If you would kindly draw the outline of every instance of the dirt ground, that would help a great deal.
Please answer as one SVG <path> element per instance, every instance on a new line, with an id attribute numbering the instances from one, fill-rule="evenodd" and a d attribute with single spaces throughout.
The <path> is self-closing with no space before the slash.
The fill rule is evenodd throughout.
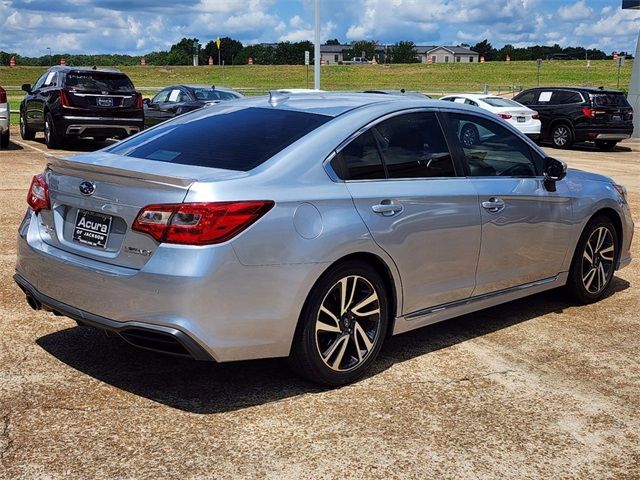
<path id="1" fill-rule="evenodd" d="M 0 151 L 0 445 L 0 479 L 29 478 L 295 478 L 420 478 L 512 478 L 639 479 L 640 475 L 640 235 L 637 231 L 633 251 L 636 261 L 616 274 L 612 295 L 595 305 L 578 307 L 566 302 L 560 292 L 548 292 L 389 339 L 371 376 L 351 386 L 325 391 L 293 376 L 279 359 L 216 365 L 168 357 L 136 349 L 97 330 L 76 327 L 72 320 L 30 310 L 13 280 L 17 228 L 26 207 L 25 196 L 31 177 L 46 165 L 43 142 L 39 140 L 13 144 L 10 151 Z M 547 150 L 573 166 L 607 174 L 628 187 L 637 228 L 640 223 L 640 143 L 628 143 L 614 152 L 602 153 L 588 147 L 567 151 Z M 92 142 L 78 143 L 77 151 L 96 148 Z"/>

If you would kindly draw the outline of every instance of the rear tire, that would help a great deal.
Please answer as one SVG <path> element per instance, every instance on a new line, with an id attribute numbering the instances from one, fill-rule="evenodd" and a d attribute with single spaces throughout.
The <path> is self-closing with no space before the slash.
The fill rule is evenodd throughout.
<path id="1" fill-rule="evenodd" d="M 573 133 L 571 127 L 566 124 L 563 123 L 555 125 L 552 129 L 551 134 L 551 139 L 553 144 L 555 148 L 564 149 L 569 148 L 573 143 Z"/>
<path id="2" fill-rule="evenodd" d="M 23 140 L 33 140 L 35 137 L 35 131 L 28 126 L 27 120 L 23 112 L 21 110 L 20 115 L 20 135 Z"/>
<path id="3" fill-rule="evenodd" d="M 3 149 L 8 149 L 10 141 L 10 131 L 8 130 L 1 135 L 0 136 L 0 148 Z"/>
<path id="4" fill-rule="evenodd" d="M 44 136 L 45 134 L 45 143 L 49 149 L 56 149 L 61 147 L 63 142 L 61 136 L 57 133 L 53 119 L 51 113 L 47 113 L 45 117 Z"/>
<path id="5" fill-rule="evenodd" d="M 292 369 L 313 382 L 333 387 L 350 383 L 364 375 L 376 358 L 382 346 L 386 334 L 388 322 L 388 301 L 384 281 L 375 269 L 365 263 L 350 261 L 331 267 L 318 281 L 309 295 L 302 312 L 289 359 L 289 364 Z"/>
<path id="6" fill-rule="evenodd" d="M 566 286 L 569 294 L 577 302 L 581 304 L 593 303 L 601 299 L 609 291 L 618 257 L 618 240 L 615 228 L 611 221 L 606 216 L 598 216 L 590 220 L 583 232 L 577 245 L 572 262 Z"/>
<path id="7" fill-rule="evenodd" d="M 614 150 L 618 142 L 609 140 L 610 141 L 601 140 L 597 140 L 596 139 L 595 144 L 597 148 L 603 151 L 610 151 Z"/>

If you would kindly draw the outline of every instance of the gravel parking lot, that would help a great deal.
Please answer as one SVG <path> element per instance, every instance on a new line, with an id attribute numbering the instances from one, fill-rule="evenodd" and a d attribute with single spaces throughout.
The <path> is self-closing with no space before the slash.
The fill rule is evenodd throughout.
<path id="1" fill-rule="evenodd" d="M 640 478 L 640 260 L 640 235 L 636 230 L 632 265 L 617 273 L 612 294 L 598 304 L 578 307 L 566 302 L 560 292 L 549 292 L 391 338 L 386 344 L 372 376 L 350 386 L 326 392 L 292 375 L 280 359 L 217 365 L 177 359 L 135 349 L 118 338 L 87 328 L 79 328 L 69 319 L 31 310 L 13 281 L 16 230 L 26 207 L 25 196 L 31 177 L 46 165 L 45 148 L 40 137 L 35 141 L 13 143 L 10 151 L 0 151 L 0 470 L 0 478 L 450 478 Z M 567 161 L 572 166 L 606 174 L 627 186 L 638 231 L 640 223 L 640 143 L 625 143 L 614 152 L 603 153 L 587 147 L 569 151 L 548 150 L 549 154 Z M 97 147 L 89 141 L 74 146 L 79 151 Z"/>

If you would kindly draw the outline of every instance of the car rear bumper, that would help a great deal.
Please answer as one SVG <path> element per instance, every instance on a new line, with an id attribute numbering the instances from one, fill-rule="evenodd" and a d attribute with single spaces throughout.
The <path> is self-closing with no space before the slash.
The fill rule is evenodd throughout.
<path id="1" fill-rule="evenodd" d="M 129 117 L 125 116 L 117 117 L 112 117 L 72 115 L 60 116 L 56 124 L 57 131 L 64 135 L 77 136 L 128 136 L 142 131 L 144 126 L 144 121 L 142 117 Z"/>
<path id="2" fill-rule="evenodd" d="M 620 127 L 600 126 L 593 126 L 586 128 L 576 128 L 575 132 L 576 140 L 583 140 L 592 141 L 596 140 L 621 141 L 630 138 L 633 132 L 633 126 L 629 126 L 625 125 Z"/>
<path id="3" fill-rule="evenodd" d="M 322 264 L 271 265 L 254 267 L 241 264 L 231 244 L 201 247 L 161 244 L 141 269 L 125 268 L 90 259 L 52 246 L 43 241 L 37 228 L 39 216 L 29 211 L 20 227 L 17 246 L 16 281 L 43 304 L 82 323 L 113 331 L 125 337 L 136 331 L 169 334 L 195 358 L 211 358 L 218 362 L 288 356 L 300 312 L 307 294 L 316 279 L 327 266 Z"/>
<path id="4" fill-rule="evenodd" d="M 14 276 L 14 280 L 27 296 L 34 300 L 34 305 L 45 310 L 66 316 L 76 321 L 80 325 L 93 327 L 118 334 L 129 343 L 135 346 L 146 349 L 179 356 L 188 356 L 198 360 L 213 360 L 212 356 L 198 343 L 187 334 L 178 329 L 141 322 L 117 322 L 73 307 L 60 302 L 41 293 L 23 277 L 18 272 Z"/>

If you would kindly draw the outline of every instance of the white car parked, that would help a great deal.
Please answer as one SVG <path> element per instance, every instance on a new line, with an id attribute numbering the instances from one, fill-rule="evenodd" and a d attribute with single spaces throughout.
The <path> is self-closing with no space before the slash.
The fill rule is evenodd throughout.
<path id="1" fill-rule="evenodd" d="M 1 86 L 0 89 L 0 148 L 7 149 L 9 145 L 9 138 L 10 134 L 9 129 L 9 122 L 10 110 L 6 92 Z"/>
<path id="2" fill-rule="evenodd" d="M 496 114 L 511 124 L 516 128 L 529 137 L 535 140 L 540 136 L 541 123 L 540 118 L 537 112 L 517 102 L 502 97 L 482 94 L 458 94 L 442 97 L 441 100 L 449 101 L 471 105 L 484 109 Z"/>

